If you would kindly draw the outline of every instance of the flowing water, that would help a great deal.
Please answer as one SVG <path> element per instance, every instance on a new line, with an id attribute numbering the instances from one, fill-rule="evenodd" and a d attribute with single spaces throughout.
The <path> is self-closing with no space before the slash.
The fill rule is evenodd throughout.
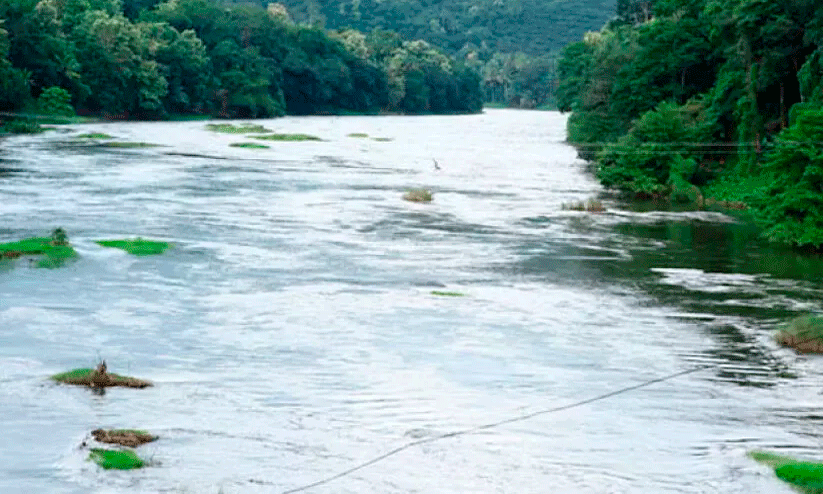
<path id="1" fill-rule="evenodd" d="M 599 214 L 565 211 L 561 205 L 603 194 L 564 139 L 565 117 L 555 113 L 496 110 L 473 116 L 286 118 L 261 122 L 274 131 L 316 134 L 323 142 L 272 142 L 263 150 L 228 147 L 249 138 L 206 131 L 203 122 L 89 124 L 65 127 L 37 136 L 10 137 L 0 142 L 0 242 L 44 234 L 58 226 L 65 228 L 81 257 L 58 269 L 40 269 L 21 259 L 0 265 L 0 493 L 279 493 L 326 478 L 410 442 L 553 408 L 703 365 L 713 367 L 570 409 L 416 446 L 305 493 L 716 493 L 793 492 L 745 454 L 756 448 L 816 459 L 823 457 L 820 360 L 778 348 L 770 336 L 776 324 L 803 312 L 821 309 L 821 259 L 770 248 L 744 222 L 717 212 L 667 211 L 604 199 L 609 211 Z M 98 427 L 147 429 L 162 438 L 138 450 L 152 465 L 140 471 L 104 471 L 87 461 L 87 432 Z M 105 358 L 110 371 L 153 380 L 156 386 L 141 390 L 114 388 L 102 395 L 50 382 L 47 376 Z M 92 240 L 136 236 L 173 241 L 175 247 L 162 256 L 138 257 L 96 246 Z M 162 147 L 131 149 L 106 148 L 78 134 L 104 131 L 119 141 L 151 142 Z M 406 189 L 424 186 L 434 191 L 432 204 L 403 202 Z M 466 296 L 442 298 L 431 291 L 455 291 Z"/>

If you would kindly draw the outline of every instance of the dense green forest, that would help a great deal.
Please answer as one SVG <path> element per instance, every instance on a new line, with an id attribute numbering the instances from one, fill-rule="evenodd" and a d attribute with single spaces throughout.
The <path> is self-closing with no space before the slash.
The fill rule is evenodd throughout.
<path id="1" fill-rule="evenodd" d="M 282 0 L 295 22 L 335 29 L 354 29 L 367 33 L 377 29 L 396 31 L 403 39 L 421 39 L 440 48 L 482 74 L 483 96 L 486 102 L 507 106 L 524 108 L 553 107 L 556 81 L 555 61 L 560 49 L 568 43 L 577 40 L 584 33 L 601 26 L 614 15 L 615 0 L 593 0 L 586 2 L 570 0 Z M 261 5 L 269 0 L 233 0 L 239 3 L 255 2 Z"/>
<path id="2" fill-rule="evenodd" d="M 823 247 L 823 3 L 815 0 L 619 0 L 616 18 L 599 31 L 586 34 L 583 39 L 565 47 L 558 63 L 559 84 L 557 98 L 559 109 L 572 112 L 568 122 L 569 137 L 585 156 L 595 161 L 598 177 L 605 186 L 638 196 L 668 198 L 674 201 L 695 202 L 699 207 L 718 199 L 728 206 L 749 207 L 770 240 L 820 251 Z"/>
<path id="3" fill-rule="evenodd" d="M 378 28 L 395 31 L 406 39 L 422 39 L 453 54 L 463 51 L 480 51 L 489 56 L 495 53 L 511 53 L 522 52 L 529 55 L 538 56 L 557 51 L 567 44 L 577 40 L 581 34 L 600 27 L 613 16 L 615 0 L 326 0 L 283 0 L 284 4 L 296 22 L 321 25 L 331 29 L 352 28 L 365 32 Z M 266 0 L 251 0 L 263 4 Z M 237 0 L 241 4 L 250 0 Z"/>
<path id="4" fill-rule="evenodd" d="M 79 112 L 117 118 L 163 118 L 171 114 L 207 114 L 225 117 L 267 117 L 290 114 L 357 112 L 443 113 L 480 111 L 483 102 L 478 73 L 424 41 L 406 41 L 394 32 L 328 32 L 318 26 L 296 25 L 282 5 L 227 5 L 204 0 L 123 0 L 0 0 L 0 111 L 36 110 L 57 113 Z"/>

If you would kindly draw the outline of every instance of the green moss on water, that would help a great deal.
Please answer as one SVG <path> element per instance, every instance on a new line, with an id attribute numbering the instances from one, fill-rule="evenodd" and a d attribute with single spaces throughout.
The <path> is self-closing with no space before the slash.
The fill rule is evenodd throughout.
<path id="1" fill-rule="evenodd" d="M 113 450 L 94 448 L 90 450 L 89 459 L 105 469 L 111 469 L 128 470 L 141 468 L 145 466 L 145 461 L 140 458 L 136 453 L 126 450 Z"/>
<path id="2" fill-rule="evenodd" d="M 108 240 L 104 240 L 96 241 L 97 244 L 104 247 L 121 249 L 133 255 L 139 256 L 154 255 L 161 254 L 171 247 L 170 243 L 159 241 L 146 240 L 138 237 L 134 239 Z"/>
<path id="3" fill-rule="evenodd" d="M 773 468 L 777 477 L 793 486 L 801 492 L 818 494 L 823 493 L 823 463 L 801 461 L 790 457 L 762 451 L 753 451 L 747 455 L 758 462 Z"/>
<path id="4" fill-rule="evenodd" d="M 74 369 L 70 371 L 53 375 L 49 378 L 58 382 L 71 384 L 79 380 L 89 378 L 94 369 L 88 368 L 81 368 L 77 369 Z"/>
<path id="5" fill-rule="evenodd" d="M 86 134 L 81 134 L 76 136 L 77 138 L 84 139 L 110 139 L 114 138 L 110 135 L 103 133 L 84 133 Z"/>
<path id="6" fill-rule="evenodd" d="M 271 147 L 266 145 L 255 143 L 242 142 L 238 143 L 232 143 L 228 146 L 233 147 L 241 148 L 256 149 L 268 149 Z"/>
<path id="7" fill-rule="evenodd" d="M 218 123 L 206 124 L 206 129 L 211 131 L 223 133 L 237 134 L 264 133 L 271 132 L 271 130 L 259 124 L 248 124 L 236 125 L 228 123 Z"/>
<path id="8" fill-rule="evenodd" d="M 376 137 L 374 138 L 371 139 L 378 142 L 389 142 L 393 140 L 392 138 L 382 137 Z"/>
<path id="9" fill-rule="evenodd" d="M 466 295 L 464 294 L 459 292 L 451 291 L 440 291 L 434 290 L 430 292 L 433 295 L 447 297 L 462 297 Z"/>
<path id="10" fill-rule="evenodd" d="M 364 133 L 351 133 L 347 135 L 348 137 L 357 138 L 368 138 L 369 136 L 368 134 Z"/>
<path id="11" fill-rule="evenodd" d="M 24 254 L 42 254 L 55 246 L 51 246 L 51 238 L 47 237 L 33 237 L 14 242 L 0 243 L 0 253 L 11 252 L 18 252 Z"/>
<path id="12" fill-rule="evenodd" d="M 58 228 L 53 232 L 52 237 L 36 237 L 28 238 L 18 241 L 4 243 L 0 244 L 0 259 L 13 259 L 23 256 L 42 256 L 37 262 L 36 266 L 44 268 L 55 268 L 63 266 L 68 260 L 77 257 L 77 253 L 68 242 L 65 233 L 62 229 Z"/>
<path id="13" fill-rule="evenodd" d="M 791 347 L 802 353 L 823 353 L 823 317 L 807 314 L 796 318 L 790 321 L 779 328 L 775 335 L 776 342 L 784 346 Z"/>
<path id="14" fill-rule="evenodd" d="M 257 136 L 253 136 L 253 138 L 257 139 L 275 141 L 287 141 L 291 142 L 306 141 L 319 141 L 323 140 L 316 136 L 305 134 L 301 134 L 270 134 Z"/>

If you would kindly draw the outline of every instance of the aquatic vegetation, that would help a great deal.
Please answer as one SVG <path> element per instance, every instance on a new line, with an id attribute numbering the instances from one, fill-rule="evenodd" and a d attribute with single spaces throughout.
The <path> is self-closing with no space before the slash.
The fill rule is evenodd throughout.
<path id="1" fill-rule="evenodd" d="M 459 292 L 453 291 L 442 291 L 434 290 L 430 292 L 433 295 L 447 297 L 462 297 L 466 295 L 464 294 Z"/>
<path id="2" fill-rule="evenodd" d="M 571 203 L 564 203 L 561 205 L 561 209 L 566 210 L 578 211 L 593 212 L 603 212 L 607 210 L 600 200 L 593 199 L 589 199 L 585 202 L 579 201 Z"/>
<path id="3" fill-rule="evenodd" d="M 801 353 L 823 353 L 823 317 L 808 314 L 796 318 L 792 320 L 779 329 L 775 336 L 776 341 L 783 346 L 790 347 Z"/>
<path id="4" fill-rule="evenodd" d="M 76 138 L 85 139 L 110 139 L 114 138 L 110 135 L 103 133 L 84 133 L 86 134 L 82 134 L 75 136 Z"/>
<path id="5" fill-rule="evenodd" d="M 392 138 L 382 137 L 376 137 L 371 139 L 378 142 L 389 142 L 394 140 Z"/>
<path id="6" fill-rule="evenodd" d="M 206 125 L 206 129 L 211 131 L 223 133 L 238 134 L 261 133 L 267 133 L 272 131 L 261 125 L 248 123 L 240 125 L 236 125 L 228 123 L 212 123 Z"/>
<path id="7" fill-rule="evenodd" d="M 104 469 L 114 469 L 125 470 L 141 468 L 145 466 L 145 461 L 140 458 L 136 453 L 128 450 L 112 450 L 96 448 L 91 448 L 88 459 L 94 462 Z"/>
<path id="8" fill-rule="evenodd" d="M 108 240 L 103 240 L 95 241 L 96 244 L 105 247 L 121 249 L 133 255 L 141 256 L 161 254 L 171 247 L 171 244 L 166 242 L 147 240 L 139 237 L 134 239 Z"/>
<path id="9" fill-rule="evenodd" d="M 143 388 L 152 386 L 151 382 L 130 377 L 109 373 L 107 368 L 104 360 L 96 369 L 84 368 L 76 369 L 63 373 L 53 375 L 50 379 L 63 384 L 81 385 L 96 388 L 101 388 L 118 386 L 120 387 Z"/>
<path id="10" fill-rule="evenodd" d="M 31 256 L 40 255 L 44 256 L 37 264 L 38 267 L 42 267 L 49 268 L 62 266 L 68 259 L 76 257 L 77 253 L 69 243 L 66 233 L 62 228 L 57 228 L 52 233 L 50 237 L 37 237 L 27 238 L 19 241 L 0 244 L 0 259 L 15 259 L 24 256 Z"/>
<path id="11" fill-rule="evenodd" d="M 127 447 L 134 447 L 157 440 L 158 436 L 153 435 L 145 431 L 140 430 L 122 429 L 113 429 L 111 430 L 97 429 L 90 432 L 96 441 L 109 444 L 116 444 Z"/>
<path id="12" fill-rule="evenodd" d="M 233 147 L 241 148 L 256 149 L 268 149 L 271 147 L 266 145 L 256 143 L 244 142 L 239 142 L 237 143 L 232 143 L 228 146 Z"/>
<path id="13" fill-rule="evenodd" d="M 276 141 L 288 141 L 292 142 L 305 141 L 323 141 L 320 138 L 312 135 L 296 133 L 297 134 L 272 134 L 256 136 L 252 137 L 256 139 Z"/>
<path id="14" fill-rule="evenodd" d="M 408 191 L 403 195 L 403 199 L 407 201 L 414 202 L 431 202 L 433 198 L 431 191 L 424 189 L 414 189 Z"/>
<path id="15" fill-rule="evenodd" d="M 357 138 L 368 138 L 369 136 L 368 134 L 364 133 L 351 133 L 347 135 L 348 137 Z"/>
<path id="16" fill-rule="evenodd" d="M 111 142 L 105 142 L 98 145 L 102 147 L 113 148 L 142 148 L 159 147 L 162 145 L 152 143 L 140 142 L 124 142 L 115 141 Z"/>
<path id="17" fill-rule="evenodd" d="M 820 494 L 823 490 L 823 463 L 802 461 L 789 457 L 761 451 L 751 451 L 748 456 L 756 461 L 774 468 L 777 477 L 795 487 L 799 492 Z"/>

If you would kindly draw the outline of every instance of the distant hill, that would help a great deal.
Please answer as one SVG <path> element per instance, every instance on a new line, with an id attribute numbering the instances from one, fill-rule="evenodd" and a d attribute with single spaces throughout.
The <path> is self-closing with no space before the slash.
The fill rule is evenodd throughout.
<path id="1" fill-rule="evenodd" d="M 570 42 L 578 41 L 586 31 L 598 30 L 614 15 L 616 0 L 281 0 L 297 23 L 318 23 L 329 29 L 352 28 L 367 32 L 375 28 L 389 29 L 398 32 L 406 39 L 423 39 L 454 54 L 467 46 L 485 53 L 521 51 L 528 54 L 539 55 L 558 50 Z M 264 4 L 272 0 L 252 0 Z"/>

